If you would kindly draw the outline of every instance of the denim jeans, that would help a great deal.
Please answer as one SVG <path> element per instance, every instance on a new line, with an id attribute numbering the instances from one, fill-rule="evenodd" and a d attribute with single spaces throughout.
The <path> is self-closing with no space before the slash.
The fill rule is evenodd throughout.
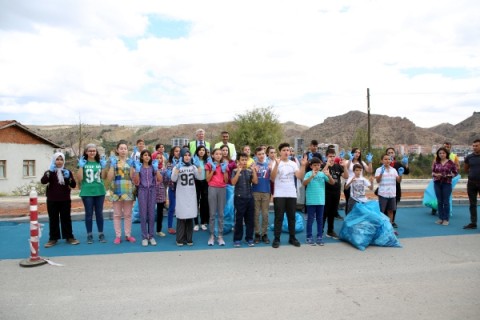
<path id="1" fill-rule="evenodd" d="M 323 226 L 323 221 L 324 205 L 308 205 L 306 206 L 307 212 L 307 216 L 306 237 L 308 238 L 312 238 L 313 230 L 312 232 L 313 227 L 313 223 L 315 219 L 316 220 L 317 228 L 317 237 L 318 239 L 322 239 Z"/>
<path id="2" fill-rule="evenodd" d="M 435 181 L 434 184 L 434 188 L 437 199 L 438 207 L 438 211 L 439 219 L 448 221 L 450 216 L 450 197 L 452 193 L 452 184 L 450 183 L 439 182 Z"/>
<path id="3" fill-rule="evenodd" d="M 241 241 L 243 237 L 243 226 L 245 222 L 246 231 L 245 238 L 246 242 L 253 240 L 254 224 L 254 198 L 246 198 L 234 197 L 235 217 L 235 222 L 234 241 Z"/>
<path id="4" fill-rule="evenodd" d="M 477 223 L 477 197 L 480 193 L 480 181 L 473 181 L 469 180 L 467 183 L 467 192 L 470 206 L 469 207 L 471 219 L 471 223 L 476 225 Z"/>
<path id="5" fill-rule="evenodd" d="M 103 212 L 103 207 L 105 196 L 103 195 L 101 196 L 83 196 L 82 201 L 84 205 L 85 211 L 85 222 L 87 233 L 92 233 L 93 218 L 93 214 L 95 211 L 95 216 L 97 227 L 99 233 L 103 232 L 104 223 Z"/>

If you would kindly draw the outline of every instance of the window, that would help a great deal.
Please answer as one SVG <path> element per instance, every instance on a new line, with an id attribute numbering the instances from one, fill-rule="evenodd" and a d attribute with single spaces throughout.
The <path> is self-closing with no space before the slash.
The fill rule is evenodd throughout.
<path id="1" fill-rule="evenodd" d="M 35 160 L 24 160 L 23 163 L 23 175 L 24 177 L 28 177 L 35 176 Z"/>
<path id="2" fill-rule="evenodd" d="M 6 178 L 6 160 L 0 160 L 0 179 L 2 179 Z"/>

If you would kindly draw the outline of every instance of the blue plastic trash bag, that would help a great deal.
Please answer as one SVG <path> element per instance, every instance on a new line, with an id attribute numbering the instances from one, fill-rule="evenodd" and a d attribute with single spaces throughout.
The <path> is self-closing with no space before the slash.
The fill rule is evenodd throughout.
<path id="1" fill-rule="evenodd" d="M 234 226 L 234 191 L 234 186 L 230 185 L 227 184 L 226 189 L 226 201 L 224 209 L 224 222 L 223 235 L 227 234 L 231 232 Z M 214 229 L 214 233 L 217 237 L 218 235 L 218 226 L 216 223 Z"/>
<path id="2" fill-rule="evenodd" d="M 132 209 L 132 223 L 140 223 L 140 216 L 139 212 L 138 197 L 135 201 L 134 205 Z"/>
<path id="3" fill-rule="evenodd" d="M 424 206 L 428 207 L 435 210 L 438 210 L 438 204 L 434 188 L 434 183 L 432 178 L 424 192 L 423 202 L 422 202 Z M 459 174 L 452 179 L 452 192 L 461 177 Z M 450 215 L 452 215 L 453 211 L 453 206 L 452 195 L 450 198 Z"/>
<path id="4" fill-rule="evenodd" d="M 345 218 L 339 235 L 340 239 L 350 243 L 355 247 L 363 251 L 371 244 L 379 246 L 402 247 L 395 235 L 388 217 L 380 212 L 378 201 L 370 201 L 366 203 L 357 203 Z"/>
<path id="5" fill-rule="evenodd" d="M 304 219 L 302 214 L 298 212 L 296 212 L 295 217 L 295 233 L 303 232 L 305 229 Z M 282 232 L 285 233 L 289 233 L 288 226 L 288 222 L 286 214 L 284 214 L 284 216 L 282 226 Z M 269 230 L 274 231 L 274 224 L 269 225 Z"/>

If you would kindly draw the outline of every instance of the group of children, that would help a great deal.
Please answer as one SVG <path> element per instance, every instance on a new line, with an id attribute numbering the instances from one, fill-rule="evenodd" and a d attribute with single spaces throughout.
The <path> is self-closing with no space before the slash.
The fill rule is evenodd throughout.
<path id="1" fill-rule="evenodd" d="M 305 186 L 307 220 L 306 229 L 306 244 L 323 246 L 323 225 L 328 222 L 327 237 L 339 238 L 333 229 L 333 221 L 338 212 L 341 188 L 341 178 L 347 179 L 344 188 L 348 193 L 346 208 L 347 215 L 356 203 L 366 201 L 365 188 L 373 188 L 373 175 L 368 179 L 363 176 L 363 172 L 372 173 L 372 155 L 367 156 L 368 165 L 361 160 L 361 152 L 357 149 L 352 150 L 349 161 L 344 161 L 342 155 L 338 158 L 333 148 L 329 148 L 324 157 L 316 151 L 317 141 L 312 140 L 309 151 L 299 159 L 291 158 L 291 149 L 288 143 L 279 144 L 277 158 L 275 148 L 262 146 L 256 148 L 253 159 L 245 148 L 237 154 L 236 161 L 229 158 L 229 146 L 225 145 L 213 149 L 211 153 L 201 144 L 193 154 L 188 147 L 173 147 L 167 155 L 163 144 L 158 144 L 153 154 L 146 148 L 144 141 L 139 139 L 133 153 L 129 157 L 127 142 L 121 141 L 117 144 L 115 152 L 108 160 L 100 156 L 95 145 L 89 143 L 79 160 L 77 178 L 81 185 L 80 196 L 85 206 L 85 223 L 87 231 L 87 243 L 94 243 L 92 228 L 94 212 L 98 231 L 98 242 L 106 242 L 103 230 L 103 203 L 107 193 L 112 202 L 115 236 L 114 243 L 119 244 L 124 240 L 132 243 L 137 241 L 132 235 L 132 209 L 137 198 L 139 211 L 143 246 L 156 245 L 155 235 L 162 237 L 163 212 L 168 197 L 167 233 L 176 235 L 177 246 L 193 245 L 193 233 L 201 229 L 210 233 L 207 245 L 225 245 L 224 232 L 224 209 L 226 205 L 226 189 L 228 185 L 234 186 L 233 204 L 235 211 L 233 246 L 240 247 L 243 240 L 249 247 L 262 242 L 269 245 L 268 229 L 269 204 L 273 195 L 274 216 L 272 248 L 279 248 L 284 214 L 288 222 L 289 243 L 299 248 L 301 242 L 296 238 L 295 221 L 297 202 L 297 179 Z M 64 168 L 64 154 L 57 153 L 53 156 L 50 169 L 43 176 L 41 182 L 47 184 L 47 204 L 50 221 L 50 237 L 45 247 L 52 247 L 62 237 L 72 244 L 79 244 L 72 233 L 70 214 L 70 189 L 77 185 L 72 172 Z M 395 198 L 396 192 L 395 183 L 400 181 L 404 168 L 397 170 L 390 166 L 392 159 L 386 154 L 382 160 L 382 166 L 375 171 L 375 179 L 379 185 L 378 192 L 380 209 L 392 219 L 396 205 Z M 315 220 L 317 233 L 313 238 L 313 226 Z M 122 216 L 124 221 L 123 240 L 121 224 Z M 173 218 L 175 214 L 177 221 L 173 230 Z M 59 216 L 61 224 L 61 234 L 58 226 Z M 157 223 L 155 230 L 155 212 Z"/>

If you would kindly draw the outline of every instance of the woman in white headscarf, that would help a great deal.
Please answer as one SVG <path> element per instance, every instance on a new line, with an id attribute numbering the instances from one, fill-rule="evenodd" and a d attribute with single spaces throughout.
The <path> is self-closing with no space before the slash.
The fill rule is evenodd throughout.
<path id="1" fill-rule="evenodd" d="M 49 170 L 46 171 L 41 179 L 41 184 L 47 184 L 46 197 L 47 195 L 47 209 L 49 217 L 49 240 L 45 245 L 46 249 L 55 245 L 59 239 L 66 239 L 67 243 L 75 245 L 80 243 L 74 236 L 72 231 L 71 214 L 71 201 L 70 194 L 71 188 L 75 188 L 76 182 L 71 171 L 64 167 L 65 159 L 64 153 L 56 152 L 52 158 Z"/>

